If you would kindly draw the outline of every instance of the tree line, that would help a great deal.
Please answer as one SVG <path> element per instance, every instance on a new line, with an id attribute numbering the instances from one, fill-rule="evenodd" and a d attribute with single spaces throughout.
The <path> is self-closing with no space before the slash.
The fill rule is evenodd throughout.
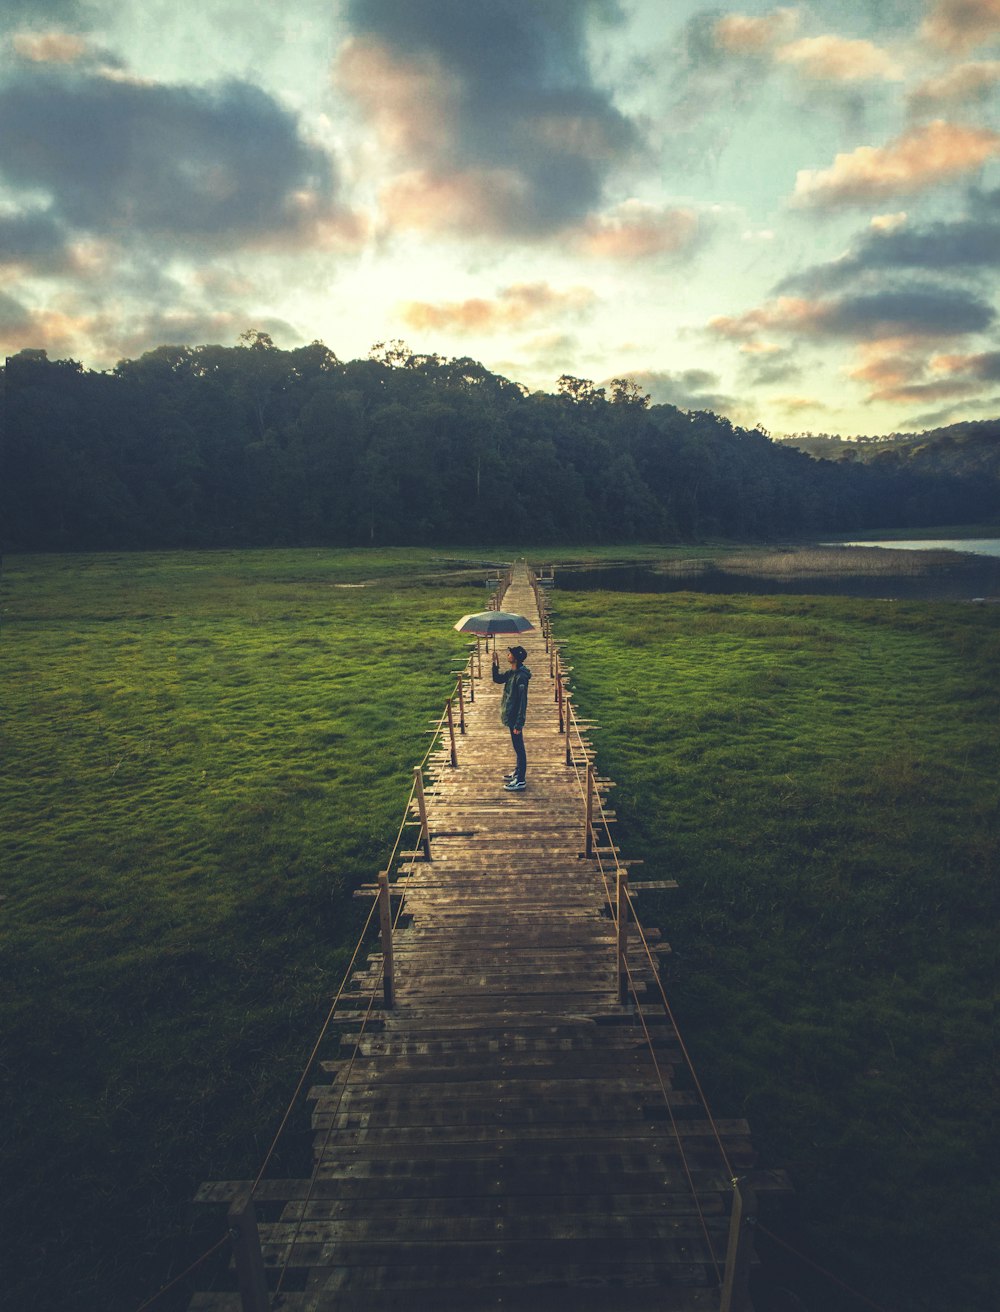
<path id="1" fill-rule="evenodd" d="M 990 519 L 1000 510 L 1000 482 L 954 468 L 924 470 L 907 461 L 824 461 L 712 413 L 652 404 L 630 379 L 614 379 L 609 389 L 565 374 L 555 393 L 533 392 L 469 359 L 416 354 L 399 342 L 377 345 L 367 358 L 343 362 L 321 342 L 282 351 L 264 333 L 250 331 L 234 346 L 162 346 L 101 373 L 32 349 L 10 357 L 5 368 L 1 547 L 23 551 L 294 545 L 366 545 L 695 541 L 717 536 L 756 540 Z"/>

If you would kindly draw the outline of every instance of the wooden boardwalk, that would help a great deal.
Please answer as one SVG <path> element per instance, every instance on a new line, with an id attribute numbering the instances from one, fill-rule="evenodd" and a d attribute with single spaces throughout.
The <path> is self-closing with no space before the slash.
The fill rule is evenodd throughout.
<path id="1" fill-rule="evenodd" d="M 743 1174 L 753 1163 L 744 1121 L 710 1122 L 688 1079 L 678 1040 L 660 1002 L 650 957 L 634 932 L 628 950 L 636 998 L 619 1003 L 615 923 L 598 862 L 584 857 L 586 741 L 576 740 L 576 767 L 567 765 L 545 642 L 538 631 L 522 636 L 532 671 L 527 722 L 528 789 L 505 793 L 500 776 L 514 764 L 508 731 L 499 724 L 499 696 L 485 660 L 453 768 L 447 744 L 431 757 L 426 791 L 432 860 L 414 855 L 402 865 L 403 915 L 393 937 L 395 999 L 391 1009 L 382 1005 L 380 952 L 353 978 L 354 996 L 339 1012 L 341 1056 L 321 1064 L 326 1078 L 312 1089 L 316 1166 L 311 1181 L 261 1181 L 255 1191 L 265 1265 L 283 1271 L 279 1306 L 310 1312 L 543 1310 L 692 1312 L 719 1308 L 732 1194 L 731 1169 Z M 503 606 L 540 622 L 526 569 L 519 567 Z M 190 1306 L 203 1312 L 241 1306 L 237 1295 L 202 1294 Z M 236 1186 L 208 1185 L 200 1197 L 228 1201 Z"/>

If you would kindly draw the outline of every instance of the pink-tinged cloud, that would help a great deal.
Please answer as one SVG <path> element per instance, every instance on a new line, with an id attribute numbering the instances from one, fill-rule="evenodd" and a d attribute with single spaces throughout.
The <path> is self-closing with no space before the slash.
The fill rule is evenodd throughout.
<path id="1" fill-rule="evenodd" d="M 770 403 L 789 415 L 793 415 L 805 412 L 827 411 L 829 407 L 824 403 L 813 397 L 789 396 L 775 398 Z"/>
<path id="2" fill-rule="evenodd" d="M 88 51 L 87 42 L 78 35 L 56 31 L 15 33 L 12 39 L 12 45 L 15 53 L 21 58 L 34 63 L 64 64 L 74 63 Z"/>
<path id="3" fill-rule="evenodd" d="M 25 348 L 44 349 L 51 355 L 65 356 L 74 354 L 82 344 L 89 342 L 94 322 L 91 318 L 70 315 L 56 310 L 24 310 L 20 315 L 4 316 L 6 322 L 0 322 L 0 349 L 5 354 L 14 354 Z"/>
<path id="4" fill-rule="evenodd" d="M 862 349 L 860 365 L 850 372 L 850 378 L 870 385 L 869 400 L 909 405 L 917 401 L 928 402 L 971 396 L 986 389 L 993 390 L 1000 379 L 1000 351 L 972 354 L 937 354 L 929 358 L 912 344 L 909 350 L 895 351 L 890 343 L 874 343 Z"/>
<path id="5" fill-rule="evenodd" d="M 808 78 L 825 81 L 844 82 L 880 79 L 897 81 L 903 76 L 900 67 L 886 51 L 867 40 L 850 40 L 831 35 L 799 39 L 782 46 L 775 52 L 776 61 L 791 66 Z"/>
<path id="6" fill-rule="evenodd" d="M 952 354 L 944 354 L 933 357 L 931 365 L 935 372 L 953 375 L 964 375 L 984 382 L 995 383 L 1000 380 L 1000 350 L 982 353 L 966 355 Z"/>
<path id="7" fill-rule="evenodd" d="M 674 255 L 692 248 L 698 241 L 700 227 L 697 213 L 691 209 L 658 207 L 636 200 L 628 200 L 607 215 L 595 215 L 584 224 L 577 241 L 578 248 L 585 254 L 600 258 L 628 261 L 647 259 L 666 254 Z"/>
<path id="8" fill-rule="evenodd" d="M 891 345 L 881 342 L 861 347 L 859 352 L 861 363 L 848 374 L 852 379 L 872 385 L 877 393 L 910 384 L 922 376 L 925 368 L 925 359 L 921 356 L 893 350 Z"/>
<path id="9" fill-rule="evenodd" d="M 951 52 L 964 52 L 995 38 L 1000 31 L 1000 0 L 937 0 L 921 29 L 921 34 L 928 43 Z"/>
<path id="10" fill-rule="evenodd" d="M 383 190 L 380 197 L 382 211 L 391 227 L 442 233 L 502 235 L 516 227 L 525 192 L 524 182 L 515 171 L 474 169 L 458 172 L 415 170 L 396 176 Z"/>
<path id="11" fill-rule="evenodd" d="M 764 348 L 758 340 L 761 333 L 775 331 L 783 333 L 814 332 L 822 316 L 823 308 L 821 303 L 800 298 L 783 297 L 768 305 L 756 308 L 737 316 L 720 316 L 710 321 L 708 328 L 713 334 L 726 340 L 742 343 L 745 350 L 760 350 Z"/>
<path id="12" fill-rule="evenodd" d="M 914 88 L 907 96 L 907 104 L 912 114 L 919 115 L 940 112 L 942 108 L 981 103 L 989 99 L 1000 80 L 1000 61 L 979 61 L 960 64 L 942 76 L 925 81 Z"/>
<path id="13" fill-rule="evenodd" d="M 434 303 L 417 301 L 404 302 L 399 308 L 400 315 L 410 327 L 420 330 L 450 331 L 460 333 L 491 333 L 507 328 L 518 328 L 530 322 L 568 315 L 579 315 L 591 306 L 597 297 L 590 289 L 578 287 L 559 292 L 546 283 L 516 284 L 501 290 L 495 299 L 471 298 L 461 302 Z"/>
<path id="14" fill-rule="evenodd" d="M 953 180 L 980 167 L 1000 153 L 1000 134 L 986 129 L 935 120 L 923 126 L 912 128 L 883 147 L 862 146 L 850 153 L 838 154 L 832 166 L 825 170 L 803 170 L 798 173 L 792 204 L 812 208 L 838 208 L 875 203 L 898 196 L 915 194 Z"/>
<path id="15" fill-rule="evenodd" d="M 793 8 L 780 8 L 767 15 L 751 16 L 740 14 L 730 14 L 718 20 L 713 29 L 714 40 L 718 48 L 732 54 L 764 54 L 782 41 L 788 40 L 797 27 L 799 19 L 798 11 Z"/>
<path id="16" fill-rule="evenodd" d="M 355 37 L 347 40 L 334 65 L 334 81 L 355 100 L 367 120 L 375 127 L 381 146 L 397 157 L 418 156 L 424 158 L 447 150 L 452 141 L 462 87 L 460 79 L 430 53 L 403 57 L 392 52 L 382 43 L 371 37 Z"/>

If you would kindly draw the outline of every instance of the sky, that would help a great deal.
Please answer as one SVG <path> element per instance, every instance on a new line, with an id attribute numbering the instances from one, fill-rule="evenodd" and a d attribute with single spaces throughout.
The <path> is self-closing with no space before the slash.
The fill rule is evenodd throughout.
<path id="1" fill-rule="evenodd" d="M 472 358 L 534 390 L 556 391 L 558 377 L 634 378 L 655 402 L 713 411 L 774 433 L 887 434 L 1000 415 L 1000 0 L 838 0 L 817 4 L 707 6 L 690 0 L 376 0 L 0 0 L 0 347 L 6 355 L 30 347 L 101 370 L 163 344 L 236 344 L 242 331 L 256 328 L 287 349 L 320 339 L 343 360 L 365 357 L 375 343 L 400 339 L 417 352 Z"/>

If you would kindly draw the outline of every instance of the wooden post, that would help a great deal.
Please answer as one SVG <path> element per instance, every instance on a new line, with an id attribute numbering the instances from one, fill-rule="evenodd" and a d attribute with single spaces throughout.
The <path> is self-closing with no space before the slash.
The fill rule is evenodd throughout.
<path id="1" fill-rule="evenodd" d="M 381 871 L 378 876 L 379 917 L 383 960 L 383 984 L 384 1004 L 386 1008 L 391 1008 L 394 1000 L 394 981 L 391 906 L 387 871 Z"/>
<path id="2" fill-rule="evenodd" d="M 482 639 L 477 635 L 476 644 L 476 653 L 478 677 L 481 681 L 483 677 L 482 668 Z"/>
<path id="3" fill-rule="evenodd" d="M 474 704 L 475 700 L 475 683 L 476 673 L 475 652 L 470 650 L 468 665 L 469 673 L 469 700 L 470 704 Z"/>
<path id="4" fill-rule="evenodd" d="M 617 938 L 617 969 L 619 1002 L 623 1004 L 628 1001 L 628 977 L 626 965 L 627 950 L 629 906 L 627 896 L 627 869 L 618 865 L 617 869 L 616 896 Z"/>
<path id="5" fill-rule="evenodd" d="M 558 719 L 559 731 L 563 733 L 564 727 L 564 702 L 561 673 L 557 672 L 556 679 L 556 700 L 558 708 Z"/>
<path id="6" fill-rule="evenodd" d="M 246 1185 L 234 1198 L 229 1209 L 227 1223 L 238 1280 L 239 1291 L 243 1312 L 269 1312 L 271 1300 L 267 1285 L 251 1188 Z"/>
<path id="7" fill-rule="evenodd" d="M 446 703 L 447 716 L 450 738 L 450 761 L 452 768 L 457 767 L 458 763 L 454 722 L 452 700 L 450 697 Z"/>
<path id="8" fill-rule="evenodd" d="M 757 1219 L 757 1202 L 754 1192 L 747 1182 L 733 1179 L 734 1191 L 725 1271 L 719 1312 L 747 1312 L 750 1306 L 748 1291 L 748 1279 L 753 1253 L 753 1234 Z"/>
<path id="9" fill-rule="evenodd" d="M 571 740 L 571 720 L 570 709 L 568 700 L 566 700 L 565 707 L 565 762 L 567 766 L 571 766 L 573 762 Z"/>
<path id="10" fill-rule="evenodd" d="M 465 713 L 464 704 L 464 682 L 462 674 L 459 673 L 457 683 L 457 692 L 460 714 L 460 732 L 464 735 L 466 731 Z"/>
<path id="11" fill-rule="evenodd" d="M 413 768 L 414 780 L 414 792 L 417 803 L 420 818 L 421 834 L 420 841 L 423 848 L 425 859 L 431 860 L 431 854 L 429 830 L 421 767 Z"/>
<path id="12" fill-rule="evenodd" d="M 555 672 L 556 649 L 554 643 L 548 645 L 547 649 L 549 654 L 549 670 L 550 678 L 554 678 Z"/>
<path id="13" fill-rule="evenodd" d="M 585 854 L 588 859 L 593 856 L 593 807 L 594 773 L 593 763 L 588 760 L 586 779 L 586 802 Z"/>

